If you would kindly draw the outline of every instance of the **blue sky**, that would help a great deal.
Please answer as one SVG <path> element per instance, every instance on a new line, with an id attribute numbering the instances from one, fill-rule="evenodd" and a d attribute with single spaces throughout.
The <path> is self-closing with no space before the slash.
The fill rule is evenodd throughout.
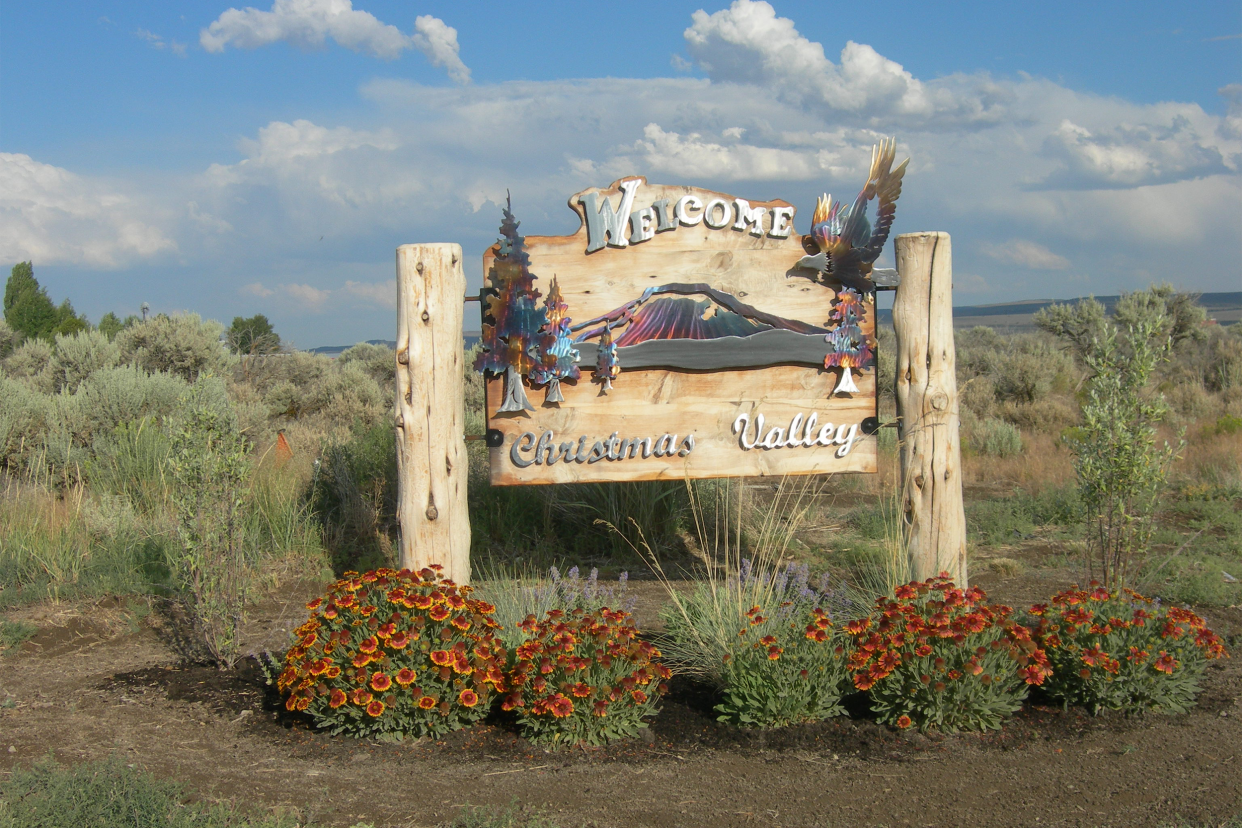
<path id="1" fill-rule="evenodd" d="M 493 240 L 506 187 L 527 233 L 572 232 L 567 195 L 633 173 L 657 182 L 696 184 L 755 199 L 782 197 L 799 206 L 802 232 L 818 192 L 850 197 L 862 183 L 871 143 L 892 134 L 911 161 L 895 230 L 945 230 L 953 235 L 957 304 L 1114 293 L 1165 280 L 1190 290 L 1242 290 L 1242 9 L 1236 2 L 1083 4 L 738 2 L 417 4 L 367 0 L 263 0 L 254 9 L 221 2 L 98 2 L 0 4 L 0 265 L 29 259 L 56 301 L 67 296 L 94 321 L 105 311 L 190 309 L 216 319 L 265 312 L 284 336 L 303 348 L 394 336 L 393 249 L 404 242 L 453 241 L 463 245 L 472 286 L 481 281 L 480 253 Z"/>

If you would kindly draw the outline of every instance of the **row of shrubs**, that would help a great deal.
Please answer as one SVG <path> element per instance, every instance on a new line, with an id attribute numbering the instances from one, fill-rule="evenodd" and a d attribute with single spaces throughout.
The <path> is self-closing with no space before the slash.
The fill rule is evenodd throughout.
<path id="1" fill-rule="evenodd" d="M 736 632 L 715 665 L 685 658 L 688 652 L 714 657 L 691 612 L 667 617 L 669 649 L 683 655 L 666 664 L 658 646 L 641 638 L 627 611 L 597 605 L 551 609 L 507 629 L 494 618 L 497 606 L 429 570 L 348 573 L 308 606 L 313 615 L 299 627 L 276 682 L 290 711 L 303 711 L 330 733 L 380 737 L 437 736 L 479 721 L 497 706 L 511 714 L 524 737 L 546 745 L 603 744 L 637 735 L 655 711 L 674 669 L 709 677 L 720 692 L 719 719 L 743 726 L 767 728 L 820 720 L 844 713 L 843 697 L 865 691 L 878 721 L 901 728 L 945 731 L 995 729 L 1022 705 L 1030 686 L 1041 686 L 1051 698 L 1091 710 L 1185 712 L 1193 703 L 1208 660 L 1228 656 L 1221 640 L 1190 610 L 1164 606 L 1128 590 L 1070 589 L 1031 609 L 1029 624 L 1018 623 L 1009 607 L 987 603 L 983 589 L 956 587 L 946 576 L 901 585 L 862 616 L 843 622 L 830 611 L 831 595 L 799 585 L 774 606 L 747 608 L 734 619 Z"/>

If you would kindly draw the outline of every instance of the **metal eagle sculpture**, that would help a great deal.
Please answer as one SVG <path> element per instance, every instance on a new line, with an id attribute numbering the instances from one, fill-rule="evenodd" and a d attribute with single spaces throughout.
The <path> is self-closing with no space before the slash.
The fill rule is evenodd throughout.
<path id="1" fill-rule="evenodd" d="M 870 172 L 865 185 L 851 206 L 839 201 L 834 203 L 831 196 L 827 194 L 818 199 L 812 219 L 811 232 L 802 240 L 808 253 L 817 248 L 819 252 L 799 259 L 797 267 L 812 269 L 848 288 L 867 293 L 876 289 L 871 277 L 873 264 L 883 250 L 895 216 L 895 205 L 901 193 L 902 181 L 909 158 L 893 169 L 897 139 L 888 137 L 873 148 Z M 871 201 L 878 199 L 875 226 L 871 226 L 867 213 Z"/>

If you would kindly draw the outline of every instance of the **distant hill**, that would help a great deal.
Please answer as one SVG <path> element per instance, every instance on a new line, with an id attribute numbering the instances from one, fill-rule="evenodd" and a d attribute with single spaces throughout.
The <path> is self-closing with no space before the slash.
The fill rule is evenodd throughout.
<path id="1" fill-rule="evenodd" d="M 1053 304 L 1075 304 L 1085 299 L 1081 297 L 1067 300 L 1028 300 L 998 304 L 954 307 L 954 328 L 967 328 L 979 326 L 1013 330 L 1034 329 L 1034 313 Z M 1199 295 L 1199 303 L 1207 312 L 1208 318 L 1222 325 L 1242 323 L 1242 291 L 1205 293 Z M 309 352 L 335 358 L 348 349 L 350 344 L 309 349 Z M 1114 295 L 1094 297 L 1111 313 L 1120 297 Z M 468 349 L 480 340 L 480 331 L 464 331 L 465 344 Z M 878 314 L 880 323 L 891 325 L 892 313 L 890 309 L 881 309 Z M 395 349 L 395 340 L 368 340 L 367 344 L 382 345 Z"/>
<path id="2" fill-rule="evenodd" d="M 1085 297 L 1065 300 L 1027 300 L 1001 304 L 953 307 L 955 328 L 985 326 L 1001 329 L 1034 329 L 1034 315 L 1040 310 L 1054 304 L 1074 304 L 1083 301 Z M 1235 324 L 1242 321 L 1242 292 L 1227 292 L 1204 293 L 1199 296 L 1199 303 L 1207 312 L 1208 317 L 1223 325 Z M 1111 313 L 1115 308 L 1119 295 L 1094 297 Z M 882 309 L 878 313 L 880 324 L 891 324 L 892 312 L 888 309 Z"/>

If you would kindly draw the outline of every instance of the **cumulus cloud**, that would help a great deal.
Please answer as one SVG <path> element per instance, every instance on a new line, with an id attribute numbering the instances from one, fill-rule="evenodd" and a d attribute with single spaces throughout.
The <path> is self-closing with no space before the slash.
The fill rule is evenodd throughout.
<path id="1" fill-rule="evenodd" d="M 713 81 L 752 84 L 768 88 L 792 101 L 823 104 L 830 109 L 865 117 L 926 121 L 939 118 L 953 120 L 994 120 L 1000 116 L 997 89 L 977 82 L 956 89 L 947 84 L 927 84 L 915 78 L 898 63 L 881 55 L 870 46 L 849 40 L 841 52 L 839 65 L 826 58 L 823 46 L 800 35 L 792 19 L 777 17 L 773 6 L 761 0 L 737 0 L 727 9 L 711 14 L 701 10 L 694 13 L 692 26 L 683 32 L 689 53 Z"/>
<path id="2" fill-rule="evenodd" d="M 445 69 L 454 81 L 463 85 L 471 82 L 471 70 L 460 60 L 457 30 L 432 15 L 423 15 L 416 18 L 415 25 L 415 32 L 411 43 L 422 52 L 433 65 Z"/>
<path id="3" fill-rule="evenodd" d="M 150 204 L 131 197 L 99 181 L 80 177 L 65 169 L 41 163 L 24 154 L 0 153 L 0 261 L 33 260 L 43 264 L 64 263 L 111 269 L 177 250 L 177 244 L 156 225 L 158 211 Z"/>
<path id="4" fill-rule="evenodd" d="M 255 282 L 243 286 L 239 289 L 239 293 L 260 298 L 265 298 L 274 294 L 275 291 L 265 286 L 260 282 Z"/>
<path id="5" fill-rule="evenodd" d="M 1013 264 L 1035 270 L 1066 270 L 1070 264 L 1068 259 L 1035 242 L 1021 239 L 1012 239 L 1005 242 L 984 242 L 979 245 L 980 252 L 987 257 L 997 261 Z"/>
<path id="6" fill-rule="evenodd" d="M 697 132 L 683 136 L 675 132 L 667 132 L 654 122 L 644 127 L 643 138 L 635 142 L 626 161 L 635 168 L 685 178 L 707 178 L 722 181 L 805 179 L 820 172 L 813 153 L 786 149 L 738 144 L 729 146 L 707 140 Z M 736 140 L 741 138 L 740 127 L 724 130 L 723 138 Z"/>
<path id="7" fill-rule="evenodd" d="M 289 299 L 296 305 L 305 310 L 312 311 L 320 311 L 331 296 L 331 291 L 319 289 L 307 284 L 280 284 L 273 293 L 283 298 Z"/>
<path id="8" fill-rule="evenodd" d="M 470 83 L 470 70 L 460 59 L 457 31 L 434 16 L 423 15 L 416 18 L 414 33 L 408 36 L 395 26 L 383 23 L 370 13 L 353 8 L 351 0 L 275 0 L 270 11 L 263 11 L 250 7 L 243 9 L 229 8 L 200 33 L 200 44 L 207 52 L 220 53 L 229 45 L 239 48 L 254 48 L 282 41 L 306 49 L 322 47 L 329 39 L 350 50 L 386 60 L 397 59 L 405 49 L 416 48 L 434 65 L 445 69 L 453 80 L 461 84 Z"/>
<path id="9" fill-rule="evenodd" d="M 395 282 L 387 281 L 368 283 L 346 280 L 343 290 L 348 294 L 388 308 L 396 308 L 398 300 Z"/>
<path id="10" fill-rule="evenodd" d="M 1167 123 L 1125 124 L 1093 131 L 1068 119 L 1062 121 L 1043 143 L 1044 152 L 1064 164 L 1044 181 L 1043 185 L 1064 188 L 1129 188 L 1231 172 L 1230 164 L 1210 136 L 1201 135 L 1186 116 L 1177 115 Z"/>

